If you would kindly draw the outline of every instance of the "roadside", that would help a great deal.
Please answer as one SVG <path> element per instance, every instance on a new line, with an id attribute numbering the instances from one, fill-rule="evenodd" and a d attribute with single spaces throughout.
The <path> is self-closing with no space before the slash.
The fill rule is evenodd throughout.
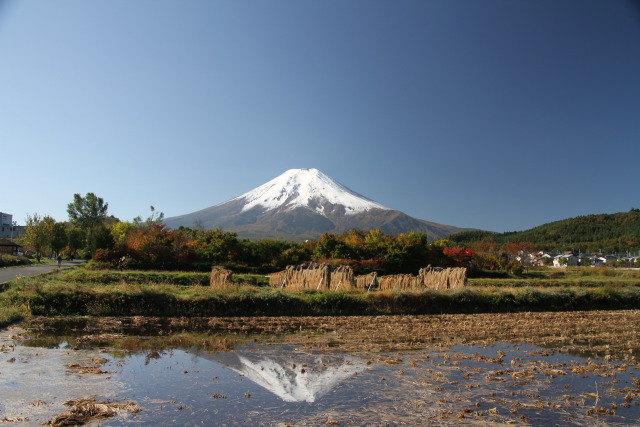
<path id="1" fill-rule="evenodd" d="M 0 270 L 0 284 L 21 277 L 34 276 L 52 271 L 58 269 L 57 261 L 55 261 L 50 264 L 45 265 L 27 266 L 23 266 L 7 268 Z M 67 260 L 62 262 L 61 268 L 66 268 L 78 265 L 87 262 L 84 260 Z"/>

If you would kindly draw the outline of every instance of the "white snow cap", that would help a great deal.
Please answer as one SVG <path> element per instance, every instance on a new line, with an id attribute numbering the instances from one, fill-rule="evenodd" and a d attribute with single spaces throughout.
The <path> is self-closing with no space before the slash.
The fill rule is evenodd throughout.
<path id="1" fill-rule="evenodd" d="M 326 204 L 339 205 L 343 206 L 347 215 L 358 213 L 372 209 L 390 209 L 361 195 L 360 195 L 335 181 L 317 169 L 311 169 L 291 169 L 272 180 L 234 199 L 239 200 L 244 199 L 245 203 L 242 212 L 246 211 L 258 206 L 262 206 L 265 212 L 279 208 L 290 209 L 301 207 L 312 209 L 322 215 Z"/>

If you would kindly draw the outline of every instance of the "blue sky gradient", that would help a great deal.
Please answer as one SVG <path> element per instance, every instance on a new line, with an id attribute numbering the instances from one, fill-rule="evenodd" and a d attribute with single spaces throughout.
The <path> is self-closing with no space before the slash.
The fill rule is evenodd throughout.
<path id="1" fill-rule="evenodd" d="M 582 215 L 626 211 L 640 205 L 640 2 L 628 0 L 538 0 L 302 1 L 292 0 L 194 1 L 120 0 L 0 1 L 0 143 L 3 177 L 0 193 L 0 211 L 12 214 L 19 223 L 34 212 L 63 221 L 74 193 L 94 192 L 109 203 L 109 212 L 122 220 L 148 215 L 150 205 L 172 217 L 227 201 L 292 168 L 317 168 L 356 192 L 415 217 L 450 225 L 500 231 L 523 230 L 555 220 Z"/>

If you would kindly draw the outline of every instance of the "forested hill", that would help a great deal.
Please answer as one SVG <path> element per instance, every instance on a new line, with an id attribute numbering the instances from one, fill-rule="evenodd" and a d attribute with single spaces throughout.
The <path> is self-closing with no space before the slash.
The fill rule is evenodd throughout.
<path id="1" fill-rule="evenodd" d="M 475 241 L 492 239 L 497 243 L 502 244 L 515 241 L 524 242 L 530 242 L 536 249 L 553 250 L 571 250 L 587 252 L 623 252 L 629 250 L 636 251 L 640 250 L 640 209 L 631 209 L 631 211 L 623 213 L 588 215 L 549 223 L 524 231 L 499 233 L 482 231 L 467 231 L 451 235 L 449 239 L 458 243 L 467 244 Z"/>

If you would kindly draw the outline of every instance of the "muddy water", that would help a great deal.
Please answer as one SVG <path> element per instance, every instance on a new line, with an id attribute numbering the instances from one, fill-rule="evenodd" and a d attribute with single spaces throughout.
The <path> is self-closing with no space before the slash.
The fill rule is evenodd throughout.
<path id="1" fill-rule="evenodd" d="M 408 346 L 388 345 L 376 336 L 377 345 L 363 345 L 359 335 L 356 344 L 331 332 L 316 334 L 218 336 L 214 333 L 190 333 L 154 329 L 154 335 L 137 336 L 132 329 L 89 334 L 70 320 L 71 327 L 61 330 L 29 324 L 31 331 L 14 327 L 0 333 L 0 420 L 25 425 L 41 425 L 67 409 L 63 403 L 71 399 L 94 397 L 100 401 L 135 402 L 142 410 L 136 413 L 121 411 L 113 418 L 93 421 L 91 425 L 366 425 L 437 425 L 507 423 L 530 425 L 637 425 L 640 421 L 640 372 L 636 364 L 612 359 L 582 356 L 575 352 L 510 341 L 422 344 Z"/>

